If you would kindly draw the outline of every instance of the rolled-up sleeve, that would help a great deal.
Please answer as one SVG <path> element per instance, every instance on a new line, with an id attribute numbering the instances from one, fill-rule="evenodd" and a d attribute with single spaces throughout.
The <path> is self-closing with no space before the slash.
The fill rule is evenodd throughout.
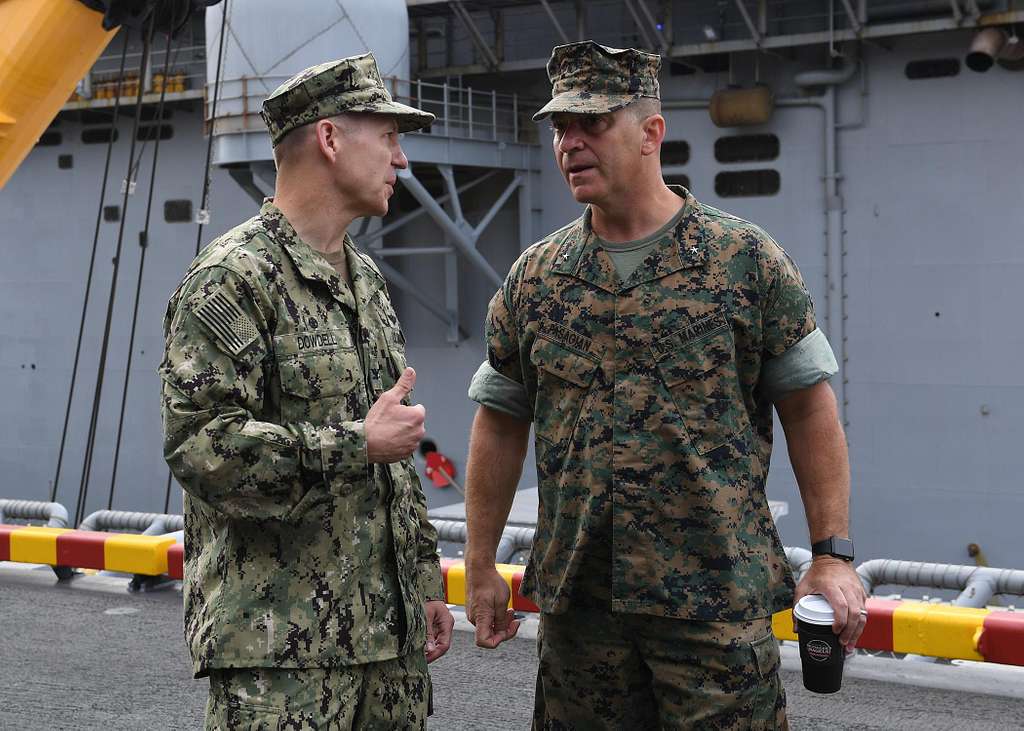
<path id="1" fill-rule="evenodd" d="M 533 415 L 525 386 L 501 374 L 488 361 L 484 361 L 473 376 L 469 388 L 468 395 L 470 399 L 480 404 L 525 421 L 532 421 Z"/>
<path id="2" fill-rule="evenodd" d="M 838 365 L 831 347 L 824 333 L 816 327 L 814 330 L 780 356 L 767 360 L 763 365 L 760 381 L 760 388 L 765 397 L 774 402 L 792 392 L 813 386 L 829 379 L 838 372 Z"/>

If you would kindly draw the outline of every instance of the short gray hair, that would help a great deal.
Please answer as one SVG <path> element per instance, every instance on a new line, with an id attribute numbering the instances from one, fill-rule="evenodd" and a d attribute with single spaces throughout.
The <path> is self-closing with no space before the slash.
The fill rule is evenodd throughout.
<path id="1" fill-rule="evenodd" d="M 641 122 L 649 117 L 661 113 L 661 100 L 651 97 L 641 97 L 641 98 L 629 104 L 626 108 L 636 121 Z"/>
<path id="2" fill-rule="evenodd" d="M 316 121 L 293 129 L 284 135 L 273 149 L 273 155 L 276 167 L 279 171 L 286 160 L 297 158 L 301 153 L 301 148 L 308 142 L 315 124 L 321 120 Z M 333 123 L 345 134 L 349 132 L 352 126 L 351 122 L 354 115 L 347 113 L 324 118 Z"/>

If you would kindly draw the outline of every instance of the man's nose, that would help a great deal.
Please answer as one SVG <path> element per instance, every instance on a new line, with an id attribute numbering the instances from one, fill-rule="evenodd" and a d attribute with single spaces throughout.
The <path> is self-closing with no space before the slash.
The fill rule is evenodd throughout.
<path id="1" fill-rule="evenodd" d="M 396 154 L 393 155 L 392 163 L 393 167 L 400 169 L 406 169 L 408 166 L 408 160 L 404 152 L 400 146 L 397 146 L 396 150 Z"/>
<path id="2" fill-rule="evenodd" d="M 579 133 L 579 127 L 574 123 L 566 127 L 558 143 L 558 148 L 560 152 L 567 153 L 582 148 L 582 137 Z"/>

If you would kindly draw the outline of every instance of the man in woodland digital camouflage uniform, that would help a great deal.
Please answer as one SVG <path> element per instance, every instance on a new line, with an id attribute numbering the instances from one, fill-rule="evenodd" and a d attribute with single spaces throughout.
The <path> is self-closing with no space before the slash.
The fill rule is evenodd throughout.
<path id="1" fill-rule="evenodd" d="M 424 409 L 408 403 L 416 373 L 406 366 L 402 333 L 382 276 L 368 256 L 358 252 L 345 230 L 356 217 L 385 215 L 396 182 L 395 169 L 407 167 L 398 133 L 430 125 L 434 116 L 391 101 L 371 54 L 308 68 L 274 91 L 263 106 L 278 169 L 275 198 L 264 203 L 258 215 L 215 240 L 196 258 L 169 303 L 165 321 L 166 355 L 160 368 L 166 459 L 185 491 L 185 627 L 196 675 L 211 677 L 206 728 L 424 728 L 431 691 L 427 665 L 449 649 L 453 619 L 445 604 L 434 531 L 411 456 L 423 434 Z"/>
<path id="2" fill-rule="evenodd" d="M 488 358 L 473 379 L 469 395 L 480 403 L 472 434 L 467 480 L 469 618 L 476 624 L 477 645 L 493 648 L 516 633 L 518 623 L 506 608 L 510 590 L 494 569 L 495 550 L 519 479 L 531 422 L 535 434 L 540 510 L 533 549 L 521 590 L 541 607 L 535 729 L 785 728 L 787 716 L 770 616 L 794 603 L 794 583 L 770 513 L 764 489 L 771 448 L 773 406 L 781 416 L 813 539 L 848 538 L 848 470 L 846 446 L 828 379 L 837 369 L 829 344 L 815 323 L 811 299 L 792 260 L 761 228 L 697 201 L 687 190 L 663 183 L 659 155 L 666 128 L 659 109 L 659 57 L 631 49 L 610 49 L 589 41 L 556 47 L 548 66 L 554 97 L 534 118 L 551 118 L 555 159 L 576 201 L 589 205 L 582 216 L 525 251 L 490 304 L 486 329 Z M 825 554 L 817 557 L 795 594 L 822 593 L 832 602 L 842 642 L 851 647 L 864 627 L 864 592 L 848 560 Z"/>

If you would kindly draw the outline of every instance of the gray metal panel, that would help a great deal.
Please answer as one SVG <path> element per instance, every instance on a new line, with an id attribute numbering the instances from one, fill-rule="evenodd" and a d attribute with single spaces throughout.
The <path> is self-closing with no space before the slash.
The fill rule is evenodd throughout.
<path id="1" fill-rule="evenodd" d="M 61 435 L 106 146 L 80 143 L 81 124 L 61 120 L 62 146 L 34 149 L 0 195 L 0 253 L 5 263 L 0 273 L 0 377 L 4 384 L 4 419 L 0 421 L 0 491 L 5 497 L 42 499 L 49 496 Z M 202 186 L 203 141 L 199 111 L 177 106 L 172 119 L 174 138 L 162 142 L 131 379 L 129 388 L 115 508 L 144 510 L 163 509 L 166 469 L 162 462 L 157 367 L 163 348 L 161 324 L 167 299 L 194 254 L 196 225 L 163 222 L 163 202 L 168 199 L 190 199 L 195 213 Z M 93 472 L 86 512 L 106 506 L 139 255 L 138 236 L 143 221 L 153 143 L 146 148 L 136 194 L 130 198 Z M 118 223 L 103 223 L 58 500 L 73 510 L 79 485 Z M 214 171 L 210 225 L 205 228 L 204 243 L 256 212 L 253 204 L 225 173 Z M 121 145 L 115 145 L 106 205 L 120 205 L 120 179 L 126 167 L 130 121 L 121 121 Z M 57 155 L 73 154 L 75 167 L 68 171 L 57 168 Z M 175 487 L 170 510 L 180 510 L 180 494 Z"/>

